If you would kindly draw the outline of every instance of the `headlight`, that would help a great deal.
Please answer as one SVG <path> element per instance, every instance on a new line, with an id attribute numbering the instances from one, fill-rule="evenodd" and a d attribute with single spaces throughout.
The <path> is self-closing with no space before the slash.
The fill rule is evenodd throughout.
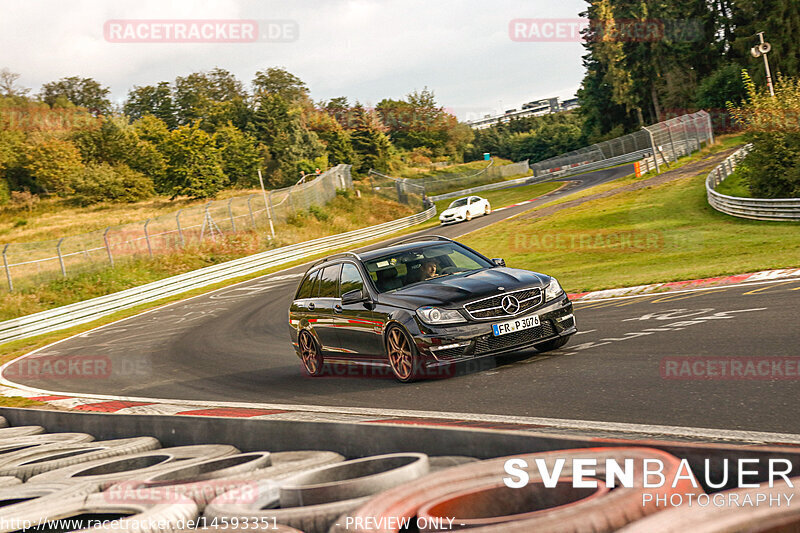
<path id="1" fill-rule="evenodd" d="M 551 278 L 551 281 L 547 288 L 545 292 L 545 302 L 555 298 L 559 296 L 564 292 L 562 288 L 558 282 L 555 278 Z"/>
<path id="2" fill-rule="evenodd" d="M 434 307 L 426 306 L 416 310 L 417 316 L 425 323 L 434 325 L 443 324 L 449 324 L 465 322 L 464 317 L 456 310 L 443 309 Z"/>

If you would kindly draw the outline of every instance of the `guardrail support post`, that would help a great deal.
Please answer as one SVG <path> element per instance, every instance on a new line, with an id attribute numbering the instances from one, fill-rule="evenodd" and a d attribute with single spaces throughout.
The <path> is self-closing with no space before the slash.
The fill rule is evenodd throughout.
<path id="1" fill-rule="evenodd" d="M 109 261 L 112 268 L 114 267 L 114 261 L 111 249 L 109 244 L 108 237 L 108 232 L 110 231 L 111 227 L 107 227 L 104 232 L 103 236 L 104 242 L 106 248 Z"/>
<path id="2" fill-rule="evenodd" d="M 4 247 L 2 253 L 3 262 L 9 288 L 9 292 L 13 292 L 13 284 L 9 265 L 7 259 L 7 250 L 10 244 L 6 243 Z"/>
<path id="3" fill-rule="evenodd" d="M 147 227 L 151 220 L 149 218 L 145 221 L 144 226 L 144 233 L 148 250 L 149 256 L 151 257 L 153 256 L 151 244 L 149 236 Z"/>
<path id="4" fill-rule="evenodd" d="M 271 198 L 273 191 L 274 190 L 270 190 L 267 196 L 267 209 L 269 220 L 270 229 L 273 240 L 276 236 L 273 222 L 273 214 Z"/>
<path id="5" fill-rule="evenodd" d="M 659 174 L 660 172 L 660 167 L 658 161 L 658 154 L 653 135 L 651 131 L 645 128 L 645 131 L 647 131 L 650 140 L 650 144 L 652 149 L 653 158 L 655 165 L 656 169 L 656 173 Z"/>
<path id="6" fill-rule="evenodd" d="M 236 233 L 236 228 L 235 219 L 232 210 L 231 204 L 232 202 L 235 198 L 231 198 L 228 203 L 228 209 L 229 217 L 231 224 L 232 228 L 232 232 Z"/>
<path id="7" fill-rule="evenodd" d="M 64 277 L 66 277 L 66 272 L 65 265 L 62 254 L 61 249 L 62 244 L 66 237 L 63 237 L 58 241 L 57 246 L 57 252 L 61 270 L 63 278 Z"/>
<path id="8" fill-rule="evenodd" d="M 180 219 L 180 215 L 183 209 L 179 209 L 176 214 L 176 223 L 180 241 L 182 247 L 185 247 L 185 241 L 181 226 Z"/>

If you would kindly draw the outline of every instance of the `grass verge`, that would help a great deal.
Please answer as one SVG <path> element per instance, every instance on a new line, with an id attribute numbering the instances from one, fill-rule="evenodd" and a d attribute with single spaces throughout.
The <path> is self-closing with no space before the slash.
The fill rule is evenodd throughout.
<path id="1" fill-rule="evenodd" d="M 718 193 L 730 196 L 744 198 L 751 198 L 752 195 L 746 182 L 743 178 L 742 174 L 735 171 L 722 181 L 715 189 Z"/>
<path id="2" fill-rule="evenodd" d="M 4 292 L 0 305 L 0 320 L 6 320 L 116 292 L 182 273 L 253 254 L 264 250 L 369 226 L 411 215 L 415 211 L 406 206 L 369 194 L 357 199 L 354 194 L 340 194 L 324 207 L 298 213 L 292 216 L 287 223 L 276 227 L 277 239 L 269 241 L 264 234 L 251 231 L 229 235 L 169 253 L 157 254 L 152 258 L 139 255 L 117 263 L 115 268 L 108 268 L 105 264 L 72 272 L 65 279 L 58 272 L 35 278 L 15 279 L 15 292 Z"/>
<path id="3" fill-rule="evenodd" d="M 504 257 L 510 266 L 544 272 L 557 276 L 567 291 L 575 292 L 715 276 L 800 265 L 800 223 L 750 221 L 728 216 L 713 210 L 706 202 L 703 173 L 673 181 L 586 202 L 541 219 L 514 218 L 471 233 L 461 240 L 490 257 Z"/>

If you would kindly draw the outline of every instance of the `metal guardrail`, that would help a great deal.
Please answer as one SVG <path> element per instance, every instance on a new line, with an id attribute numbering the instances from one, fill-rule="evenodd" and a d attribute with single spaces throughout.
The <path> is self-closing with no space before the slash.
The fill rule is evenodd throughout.
<path id="1" fill-rule="evenodd" d="M 107 315 L 145 303 L 149 303 L 188 291 L 261 271 L 271 267 L 289 263 L 315 255 L 391 234 L 434 217 L 437 209 L 433 206 L 415 215 L 353 231 L 286 246 L 174 276 L 115 293 L 18 318 L 0 322 L 0 344 L 11 341 L 63 329 L 90 322 Z"/>
<path id="2" fill-rule="evenodd" d="M 479 186 L 434 196 L 429 196 L 428 199 L 434 202 L 447 199 L 469 195 L 478 192 L 502 189 L 513 187 L 523 184 L 530 184 L 544 182 L 550 180 L 551 176 L 536 177 L 526 176 L 526 177 Z"/>
<path id="3" fill-rule="evenodd" d="M 714 189 L 733 172 L 737 165 L 753 147 L 749 143 L 727 158 L 718 166 L 707 175 L 706 182 L 706 187 L 708 203 L 716 210 L 735 217 L 759 220 L 778 221 L 800 221 L 800 198 L 792 199 L 767 199 L 734 197 L 719 193 Z"/>

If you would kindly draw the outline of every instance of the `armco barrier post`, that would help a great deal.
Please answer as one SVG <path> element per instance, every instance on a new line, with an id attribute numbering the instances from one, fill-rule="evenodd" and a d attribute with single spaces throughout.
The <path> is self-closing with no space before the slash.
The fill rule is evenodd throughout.
<path id="1" fill-rule="evenodd" d="M 4 247 L 2 253 L 4 267 L 10 292 L 13 291 L 13 284 L 10 270 L 7 259 L 7 250 L 10 244 L 6 243 Z"/>
<path id="2" fill-rule="evenodd" d="M 105 246 L 110 264 L 113 269 L 114 265 L 114 261 L 111 249 L 109 244 L 108 237 L 108 233 L 112 227 L 107 227 L 104 232 L 103 237 Z"/>
<path id="3" fill-rule="evenodd" d="M 57 253 L 59 261 L 62 274 L 63 277 L 66 277 L 66 272 L 65 265 L 62 254 L 61 249 L 62 244 L 66 237 L 63 237 L 58 241 L 57 246 Z"/>

